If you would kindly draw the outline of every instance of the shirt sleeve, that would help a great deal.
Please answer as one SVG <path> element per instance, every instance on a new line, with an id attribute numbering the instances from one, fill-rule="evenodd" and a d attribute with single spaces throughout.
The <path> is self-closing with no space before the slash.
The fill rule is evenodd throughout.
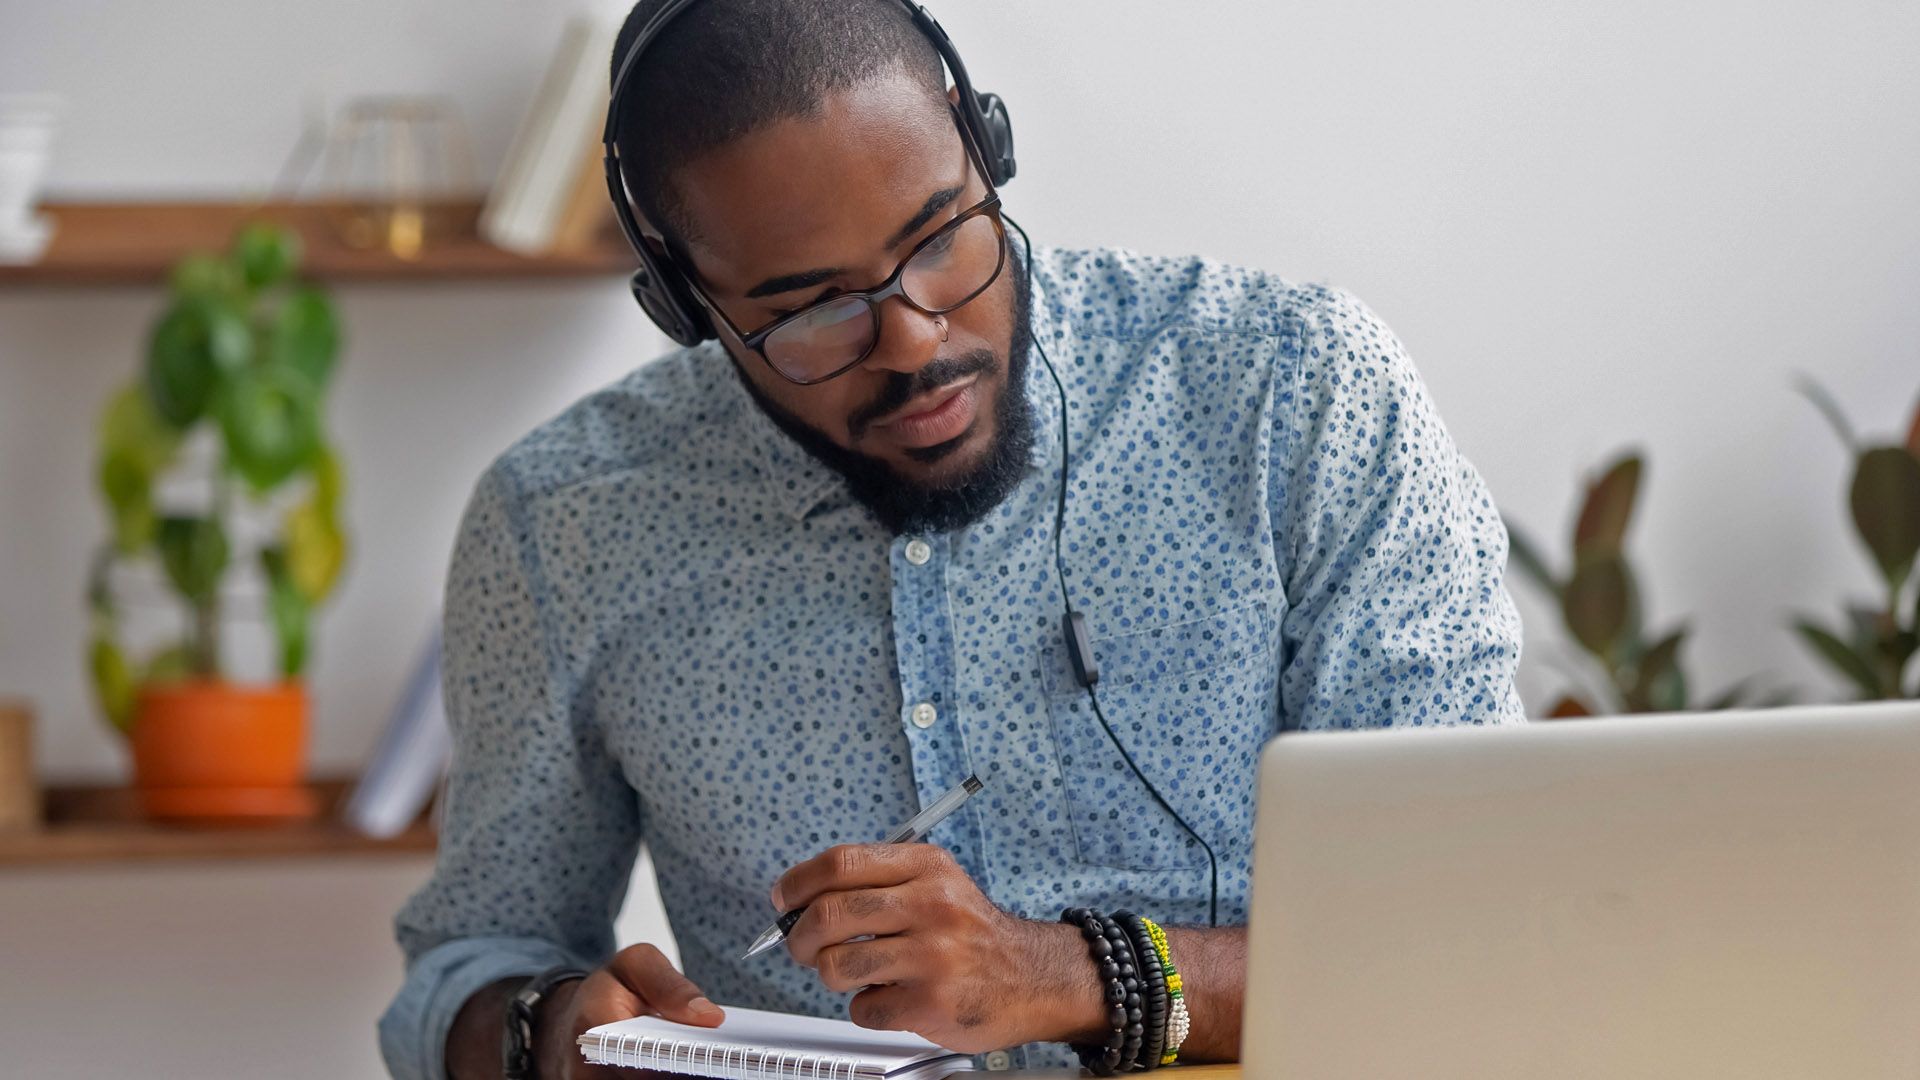
<path id="1" fill-rule="evenodd" d="M 624 898 L 641 834 L 640 807 L 566 667 L 566 652 L 555 644 L 535 539 L 511 472 L 497 464 L 481 482 L 466 510 L 448 577 L 444 623 L 445 700 L 453 747 L 436 868 L 430 881 L 399 911 L 394 927 L 408 964 L 405 984 L 379 1022 L 380 1046 L 390 1072 L 405 1080 L 443 1078 L 445 1041 L 453 1019 L 469 996 L 494 981 L 563 964 L 594 968 L 614 951 L 613 920 Z"/>
<path id="2" fill-rule="evenodd" d="M 1292 730 L 1515 722 L 1525 719 L 1514 681 L 1521 645 L 1520 620 L 1502 580 L 1507 552 L 1506 532 L 1483 480 L 1451 441 L 1404 347 L 1377 316 L 1349 293 L 1323 289 L 1321 300 L 1307 311 L 1300 356 L 1281 375 L 1271 494 L 1290 610 L 1283 621 L 1282 728 Z"/>

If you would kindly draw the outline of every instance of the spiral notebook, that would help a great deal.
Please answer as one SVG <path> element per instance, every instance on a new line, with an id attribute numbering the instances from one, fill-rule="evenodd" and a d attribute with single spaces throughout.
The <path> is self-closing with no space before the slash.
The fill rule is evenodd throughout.
<path id="1" fill-rule="evenodd" d="M 686 1026 L 655 1017 L 640 1017 L 593 1028 L 577 1040 L 588 1063 L 643 1068 L 694 1076 L 738 1080 L 933 1080 L 971 1068 L 971 1058 L 942 1048 L 911 1033 L 862 1029 L 848 1021 L 792 1015 L 728 1006 L 724 1022 L 717 1029 Z"/>

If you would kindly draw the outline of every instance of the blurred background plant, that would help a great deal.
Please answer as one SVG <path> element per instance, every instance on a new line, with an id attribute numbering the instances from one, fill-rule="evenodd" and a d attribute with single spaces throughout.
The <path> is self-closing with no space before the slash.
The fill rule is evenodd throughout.
<path id="1" fill-rule="evenodd" d="M 343 478 L 338 458 L 324 437 L 322 404 L 341 342 L 335 310 L 325 292 L 296 278 L 302 250 L 297 232 L 258 222 L 239 229 L 226 253 L 196 253 L 183 258 L 170 275 L 170 304 L 152 327 L 143 372 L 111 397 L 101 419 L 97 482 L 111 515 L 112 537 L 95 560 L 89 584 L 91 675 L 101 708 L 118 729 L 129 730 L 141 687 L 162 682 L 224 679 L 220 640 L 223 581 L 234 566 L 236 494 L 245 496 L 249 511 L 281 514 L 277 530 L 250 553 L 260 566 L 281 676 L 296 680 L 307 664 L 311 613 L 332 590 L 344 562 L 347 543 L 338 518 Z M 182 636 L 149 656 L 135 660 L 123 648 L 111 574 L 117 564 L 156 562 L 186 615 Z M 212 444 L 205 506 L 187 514 L 161 505 L 155 487 L 171 473 L 197 465 L 182 447 L 197 435 Z"/>
<path id="2" fill-rule="evenodd" d="M 1554 599 L 1565 626 L 1583 654 L 1574 665 L 1553 662 L 1575 685 L 1561 694 L 1546 716 L 1557 718 L 1778 704 L 1785 696 L 1756 693 L 1745 680 L 1708 700 L 1695 702 L 1681 653 L 1690 630 L 1683 624 L 1651 637 L 1647 632 L 1637 578 L 1624 548 L 1644 470 L 1643 456 L 1633 451 L 1615 459 L 1588 483 L 1572 535 L 1571 568 L 1563 575 L 1552 568 L 1538 547 L 1509 521 L 1510 565 Z"/>
<path id="3" fill-rule="evenodd" d="M 1832 397 L 1814 380 L 1802 377 L 1799 388 L 1826 417 L 1855 462 L 1847 499 L 1853 525 L 1880 573 L 1884 591 L 1877 602 L 1847 604 L 1843 623 L 1836 633 L 1807 616 L 1796 620 L 1795 629 L 1820 658 L 1846 679 L 1861 699 L 1920 698 L 1920 672 L 1908 683 L 1906 670 L 1920 648 L 1920 575 L 1914 572 L 1920 551 L 1920 404 L 1916 407 L 1903 443 L 1863 444 Z"/>

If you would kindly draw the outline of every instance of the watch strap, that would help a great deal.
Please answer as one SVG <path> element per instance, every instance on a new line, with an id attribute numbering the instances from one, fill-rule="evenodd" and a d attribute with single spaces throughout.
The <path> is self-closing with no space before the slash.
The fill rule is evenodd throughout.
<path id="1" fill-rule="evenodd" d="M 585 978 L 589 972 L 571 966 L 558 966 L 535 975 L 520 986 L 507 1000 L 502 1047 L 503 1073 L 505 1080 L 536 1080 L 536 1063 L 534 1022 L 539 1004 L 559 985 L 572 980 Z"/>

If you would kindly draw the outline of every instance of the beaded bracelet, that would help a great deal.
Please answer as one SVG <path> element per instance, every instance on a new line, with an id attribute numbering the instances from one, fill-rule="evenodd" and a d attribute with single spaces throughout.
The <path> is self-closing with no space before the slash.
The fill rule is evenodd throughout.
<path id="1" fill-rule="evenodd" d="M 1162 962 L 1171 1001 L 1171 1014 L 1168 1032 L 1160 1065 L 1172 1065 L 1177 1059 L 1178 1050 L 1190 1033 L 1191 1022 L 1181 977 L 1172 959 L 1167 936 L 1164 929 L 1152 920 L 1142 916 L 1141 921 L 1145 924 Z"/>
<path id="2" fill-rule="evenodd" d="M 1083 1066 L 1098 1076 L 1109 1077 L 1131 1067 L 1139 1051 L 1140 1015 L 1139 982 L 1130 947 L 1114 937 L 1126 937 L 1111 920 L 1087 908 L 1070 908 L 1063 912 L 1061 921 L 1078 926 L 1100 971 L 1111 1032 L 1103 1044 L 1077 1044 L 1073 1047 Z"/>
<path id="3" fill-rule="evenodd" d="M 1126 1024 L 1118 1067 L 1119 1071 L 1130 1071 L 1138 1065 L 1145 1036 L 1144 1016 L 1146 985 L 1141 956 L 1135 949 L 1128 931 L 1112 916 L 1102 915 L 1100 919 L 1105 936 L 1114 949 L 1123 981 L 1127 990 L 1124 1005 Z"/>
<path id="4" fill-rule="evenodd" d="M 1145 1020 L 1144 1029 L 1145 1036 L 1137 1065 L 1142 1071 L 1159 1067 L 1164 1051 L 1171 1009 L 1171 1001 L 1164 969 L 1159 953 L 1142 917 L 1126 911 L 1116 911 L 1113 916 L 1127 932 L 1141 963 Z"/>

